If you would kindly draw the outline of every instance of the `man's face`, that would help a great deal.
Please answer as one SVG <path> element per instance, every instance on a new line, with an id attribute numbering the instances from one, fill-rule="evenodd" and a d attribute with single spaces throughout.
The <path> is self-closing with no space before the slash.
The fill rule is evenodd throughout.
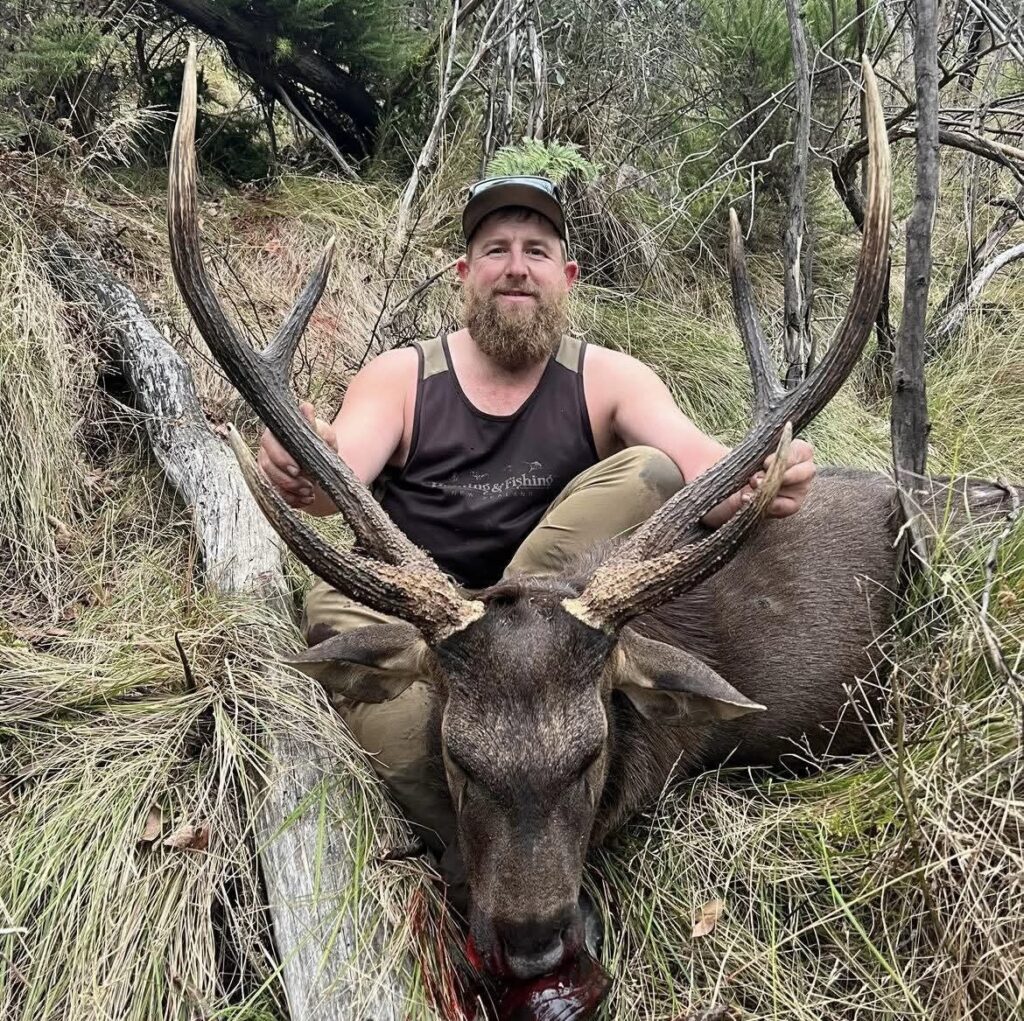
<path id="1" fill-rule="evenodd" d="M 459 259 L 456 267 L 464 286 L 464 322 L 479 349 L 510 371 L 536 363 L 554 352 L 566 328 L 566 297 L 578 274 L 577 263 L 563 261 L 559 236 L 550 221 L 539 215 L 518 219 L 497 211 L 486 218 L 473 234 L 470 253 Z"/>

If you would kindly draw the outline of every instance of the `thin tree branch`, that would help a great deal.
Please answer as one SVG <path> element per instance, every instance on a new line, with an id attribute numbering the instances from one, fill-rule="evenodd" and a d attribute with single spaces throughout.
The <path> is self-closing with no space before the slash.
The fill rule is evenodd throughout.
<path id="1" fill-rule="evenodd" d="M 811 85 L 807 46 L 802 12 L 798 0 L 786 0 L 795 77 L 794 140 L 787 229 L 784 238 L 784 335 L 785 381 L 787 388 L 794 388 L 807 374 L 810 349 L 809 305 L 804 268 L 804 239 L 806 228 L 806 200 L 810 136 L 811 104 Z"/>
<path id="2" fill-rule="evenodd" d="M 891 435 L 897 485 L 902 497 L 906 473 L 924 475 L 927 452 L 928 423 L 924 370 L 925 326 L 932 267 L 931 241 L 938 186 L 938 76 L 937 65 L 936 0 L 915 0 L 916 17 L 914 55 L 916 93 L 918 109 L 915 202 L 907 228 L 905 281 L 903 311 L 896 343 L 892 379 Z M 913 528 L 913 519 L 908 519 L 917 554 L 923 554 L 923 545 Z"/>

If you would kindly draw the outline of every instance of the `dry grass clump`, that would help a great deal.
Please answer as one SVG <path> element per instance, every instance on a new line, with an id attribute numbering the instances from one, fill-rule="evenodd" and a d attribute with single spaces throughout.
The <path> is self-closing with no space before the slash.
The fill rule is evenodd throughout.
<path id="1" fill-rule="evenodd" d="M 404 923 L 414 892 L 428 909 L 438 899 L 424 864 L 380 865 L 376 855 L 404 839 L 404 830 L 365 761 L 315 687 L 294 675 L 265 673 L 269 652 L 300 642 L 295 628 L 254 608 L 213 598 L 197 588 L 199 558 L 187 508 L 180 507 L 154 465 L 147 464 L 139 415 L 96 388 L 95 365 L 82 349 L 98 340 L 80 309 L 62 306 L 34 265 L 24 236 L 13 232 L 18 244 L 0 268 L 19 287 L 7 286 L 0 321 L 0 405 L 13 411 L 0 426 L 0 464 L 11 463 L 12 493 L 0 498 L 0 540 L 12 545 L 24 523 L 52 542 L 25 554 L 24 563 L 52 565 L 50 610 L 37 612 L 38 581 L 12 571 L 0 601 L 0 1017 L 18 1019 L 282 1018 L 285 1012 L 256 850 L 272 838 L 259 811 L 274 742 L 293 734 L 329 751 L 335 769 L 295 808 L 317 820 L 320 834 L 342 833 L 355 856 L 350 883 L 328 875 L 317 894 L 332 912 L 361 919 L 352 973 L 331 976 L 369 998 L 384 974 L 404 974 L 409 988 L 409 1017 L 428 1017 L 424 986 L 408 950 L 416 936 Z M 279 235 L 294 234 L 295 245 L 263 252 L 257 225 L 250 224 L 236 287 L 271 331 L 299 285 L 299 263 L 312 256 L 324 238 L 279 220 Z M 155 205 L 143 198 L 120 210 L 141 246 L 123 252 L 117 270 L 136 285 L 165 326 L 184 313 L 160 297 L 170 274 L 161 257 Z M 338 353 L 336 322 L 314 323 L 305 370 L 312 386 L 337 393 L 338 377 L 324 372 L 321 347 Z M 216 372 L 200 373 L 206 407 L 237 413 Z M 204 354 L 181 333 L 174 335 L 194 365 L 204 366 Z M 84 416 L 103 440 L 86 448 L 81 435 Z M 231 220 L 260 219 L 257 203 L 230 212 Z M 279 255 L 289 268 L 285 288 L 275 284 Z M 88 498 L 71 502 L 78 485 Z"/>
<path id="2" fill-rule="evenodd" d="M 1024 478 L 1024 427 L 1020 411 L 1024 404 L 1024 283 L 1010 271 L 1001 279 L 996 279 L 985 293 L 985 305 L 970 312 L 962 334 L 955 345 L 930 365 L 927 379 L 930 414 L 934 425 L 931 441 L 946 462 L 956 461 L 965 469 L 982 475 L 1003 472 L 1016 479 Z"/>
<path id="3" fill-rule="evenodd" d="M 60 303 L 31 254 L 30 226 L 20 220 L 17 211 L 0 200 L 0 480 L 0 558 L 0 589 L 16 582 L 53 612 L 58 597 L 63 569 L 60 547 L 79 502 L 84 476 L 78 433 L 85 402 L 79 370 L 84 359 L 61 312 Z"/>
<path id="4" fill-rule="evenodd" d="M 16 624 L 0 631 L 0 1012 L 5 1019 L 119 1018 L 283 1017 L 283 1007 L 256 849 L 273 836 L 261 822 L 262 779 L 270 768 L 268 735 L 299 735 L 331 751 L 337 771 L 305 796 L 301 810 L 346 833 L 356 858 L 350 886 L 326 880 L 321 894 L 334 911 L 349 910 L 364 921 L 361 932 L 374 951 L 355 958 L 360 974 L 336 979 L 364 984 L 368 994 L 383 969 L 408 970 L 408 931 L 395 923 L 426 875 L 422 868 L 380 867 L 374 857 L 402 833 L 367 765 L 317 691 L 296 675 L 265 673 L 268 651 L 298 644 L 295 629 L 250 605 L 219 600 L 195 590 L 190 567 L 196 554 L 186 521 L 152 473 L 122 465 L 123 496 L 111 498 L 82 529 L 81 548 L 90 550 L 100 598 L 78 608 L 56 627 L 29 630 L 27 642 Z M 352 814 L 335 818 L 331 789 L 348 788 Z"/>

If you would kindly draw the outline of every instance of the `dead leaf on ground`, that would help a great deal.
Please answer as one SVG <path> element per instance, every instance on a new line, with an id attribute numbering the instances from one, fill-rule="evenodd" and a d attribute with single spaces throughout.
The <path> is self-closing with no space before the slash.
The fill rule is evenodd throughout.
<path id="1" fill-rule="evenodd" d="M 73 536 L 72 532 L 68 524 L 54 515 L 48 513 L 47 522 L 53 530 L 54 543 L 60 548 L 65 549 L 72 544 Z"/>
<path id="2" fill-rule="evenodd" d="M 153 805 L 149 810 L 142 832 L 138 840 L 139 843 L 151 844 L 159 837 L 162 827 L 162 814 L 159 806 Z"/>
<path id="3" fill-rule="evenodd" d="M 713 931 L 726 909 L 726 904 L 724 900 L 716 898 L 707 902 L 698 909 L 692 931 L 692 938 L 696 939 L 708 935 Z"/>
<path id="4" fill-rule="evenodd" d="M 163 841 L 163 846 L 179 850 L 186 849 L 204 851 L 208 848 L 210 832 L 210 826 L 206 823 L 195 824 L 185 823 L 177 828 L 170 836 Z"/>

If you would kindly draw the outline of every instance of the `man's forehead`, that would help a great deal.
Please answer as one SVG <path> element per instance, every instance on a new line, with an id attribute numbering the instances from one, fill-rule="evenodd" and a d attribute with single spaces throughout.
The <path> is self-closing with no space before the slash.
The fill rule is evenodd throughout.
<path id="1" fill-rule="evenodd" d="M 557 231 L 547 218 L 536 212 L 517 214 L 512 211 L 497 210 L 486 217 L 475 233 L 474 241 L 487 240 L 508 240 L 515 236 L 527 235 L 527 240 L 549 243 L 557 243 L 559 239 Z"/>

